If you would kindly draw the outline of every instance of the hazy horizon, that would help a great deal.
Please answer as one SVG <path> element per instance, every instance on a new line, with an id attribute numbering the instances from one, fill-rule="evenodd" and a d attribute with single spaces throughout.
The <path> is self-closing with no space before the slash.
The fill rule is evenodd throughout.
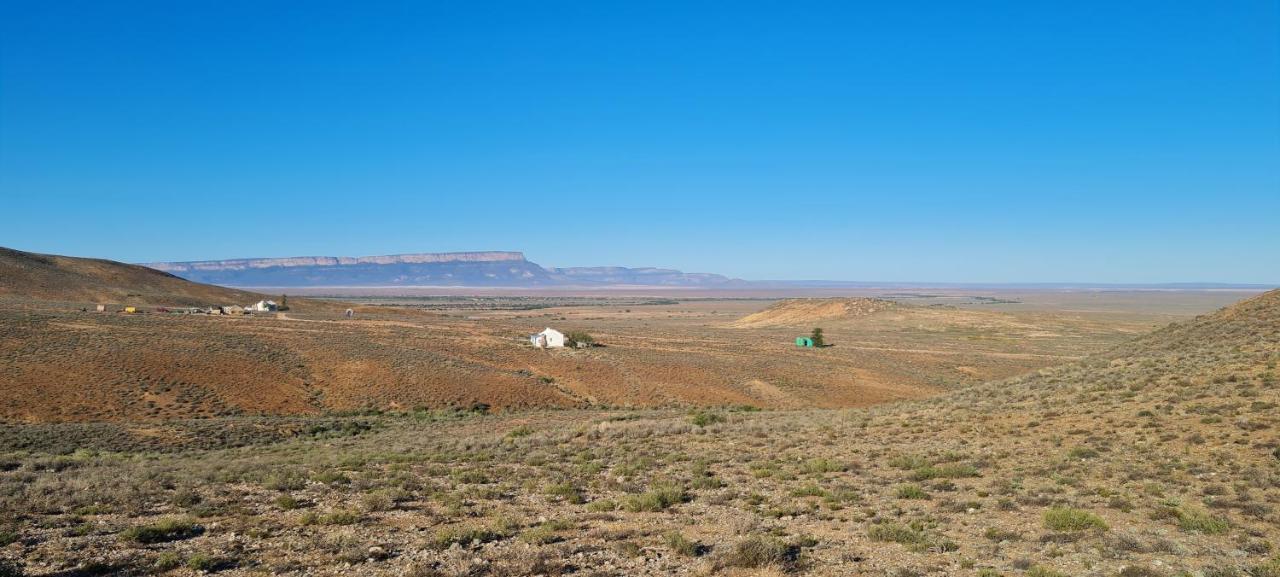
<path id="1" fill-rule="evenodd" d="M 837 285 L 853 288 L 879 287 L 884 288 L 1034 288 L 1130 288 L 1175 289 L 1179 288 L 1200 289 L 1254 289 L 1279 287 L 1280 283 L 1223 281 L 1219 280 L 1182 280 L 1158 282 L 1094 282 L 1065 279 L 1046 281 L 999 280 L 975 282 L 928 279 L 855 279 L 823 278 L 744 278 L 722 275 L 732 279 L 763 285 L 775 284 L 780 289 L 789 284 L 812 289 L 822 289 L 824 284 Z M 519 250 L 495 250 L 449 251 L 453 253 L 481 253 L 500 252 L 524 254 L 527 260 L 545 268 L 607 268 L 614 267 L 643 269 L 647 268 L 668 269 L 686 273 L 723 274 L 712 270 L 683 270 L 657 264 L 620 265 L 616 264 L 549 264 L 538 262 Z M 210 262 L 244 260 L 330 257 L 346 257 L 396 256 L 427 253 L 427 251 L 375 255 L 330 254 L 326 255 L 248 256 L 177 261 L 137 261 L 129 264 L 147 265 L 171 262 Z M 314 289 L 381 288 L 429 288 L 436 285 L 319 285 L 310 287 L 293 287 Z M 246 285 L 234 284 L 227 285 L 242 288 L 286 288 L 273 285 Z M 517 286 L 501 286 L 487 287 L 473 286 L 469 288 L 490 288 L 520 290 Z M 696 290 L 703 287 L 688 287 L 670 286 L 671 290 Z M 89 255 L 62 255 L 113 260 L 109 257 Z M 436 288 L 467 288 L 467 285 L 441 285 Z M 746 290 L 758 290 L 765 287 L 750 287 Z M 538 290 L 557 290 L 544 287 Z"/>

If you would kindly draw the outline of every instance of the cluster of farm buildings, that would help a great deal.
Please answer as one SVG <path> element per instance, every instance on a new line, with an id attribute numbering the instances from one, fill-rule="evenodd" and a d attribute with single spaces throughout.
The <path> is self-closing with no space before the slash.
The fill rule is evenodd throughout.
<path id="1" fill-rule="evenodd" d="M 242 315 L 259 313 L 274 312 L 278 311 L 280 307 L 274 300 L 263 300 L 247 306 L 231 305 L 211 305 L 207 307 L 157 307 L 148 312 L 141 307 L 127 306 L 115 311 L 120 313 L 133 314 L 138 314 L 146 312 L 177 314 L 236 315 Z M 107 312 L 107 305 L 99 304 L 96 307 L 97 312 Z"/>

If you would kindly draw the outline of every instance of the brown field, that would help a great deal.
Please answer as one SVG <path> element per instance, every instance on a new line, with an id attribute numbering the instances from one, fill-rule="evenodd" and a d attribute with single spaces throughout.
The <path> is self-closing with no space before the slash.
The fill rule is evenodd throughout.
<path id="1" fill-rule="evenodd" d="M 314 301 L 287 313 L 247 317 L 79 312 L 86 303 L 8 298 L 0 306 L 0 419 L 21 422 L 135 420 L 266 414 L 308 414 L 361 409 L 465 408 L 482 403 L 495 408 L 568 407 L 756 406 L 765 408 L 854 407 L 929 396 L 950 388 L 1013 376 L 1079 358 L 1191 312 L 1204 312 L 1240 293 L 1190 293 L 1164 297 L 1168 304 L 1136 311 L 1124 304 L 1132 295 L 1003 295 L 998 297 L 898 295 L 891 307 L 866 314 L 790 316 L 784 322 L 742 323 L 775 303 L 767 299 L 547 297 L 365 299 L 355 319 L 342 318 L 343 304 Z M 524 336 L 548 326 L 590 332 L 602 346 L 589 349 L 542 351 L 529 346 Z M 832 347 L 798 350 L 791 342 L 815 326 L 822 326 Z"/>
<path id="2" fill-rule="evenodd" d="M 52 575 L 137 574 L 471 576 L 560 575 L 746 575 L 1270 577 L 1280 574 L 1280 296 L 1275 291 L 1221 311 L 1130 338 L 1182 306 L 1136 311 L 1128 307 L 1022 303 L 894 310 L 826 324 L 835 348 L 801 352 L 776 343 L 795 329 L 728 329 L 732 322 L 771 303 L 760 301 L 565 306 L 532 310 L 495 310 L 494 302 L 432 302 L 444 317 L 409 318 L 401 308 L 345 323 L 326 318 L 258 319 L 89 318 L 50 311 L 5 319 L 4 325 L 69 332 L 89 343 L 94 330 L 133 335 L 203 333 L 209 342 L 241 343 L 236 354 L 268 355 L 276 342 L 332 343 L 331 330 L 370 338 L 349 361 L 395 358 L 396 346 L 440 355 L 439 365 L 474 371 L 518 358 L 540 363 L 538 374 L 596 374 L 580 367 L 609 367 L 630 378 L 683 383 L 682 359 L 710 386 L 757 366 L 795 380 L 775 385 L 788 401 L 825 399 L 811 388 L 854 367 L 881 378 L 916 378 L 929 398 L 860 408 L 755 411 L 737 407 L 537 410 L 490 414 L 460 409 L 341 415 L 10 425 L 0 427 L 0 555 L 11 574 Z M 553 324 L 592 329 L 608 348 L 557 352 L 523 350 L 508 332 L 529 330 Z M 1009 379 L 969 385 L 931 377 L 954 371 L 958 359 L 979 371 L 1021 373 Z M 475 339 L 496 353 L 431 344 L 433 335 L 446 342 Z M 558 392 L 580 382 L 566 376 L 548 388 Z M 280 357 L 275 364 L 298 369 L 292 357 Z M 856 379 L 836 392 L 860 390 Z"/>

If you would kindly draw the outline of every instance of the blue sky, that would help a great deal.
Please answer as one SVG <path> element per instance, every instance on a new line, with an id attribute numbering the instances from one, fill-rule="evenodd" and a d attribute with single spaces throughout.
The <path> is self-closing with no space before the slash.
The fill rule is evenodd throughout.
<path id="1" fill-rule="evenodd" d="M 1151 282 L 1204 281 L 1280 283 L 1280 10 L 1274 0 L 1152 2 L 492 2 L 52 2 L 4 0 L 0 13 L 0 246 L 136 261 L 306 255 L 356 255 L 459 250 L 520 250 L 543 265 L 655 265 L 750 278 L 991 282 Z"/>

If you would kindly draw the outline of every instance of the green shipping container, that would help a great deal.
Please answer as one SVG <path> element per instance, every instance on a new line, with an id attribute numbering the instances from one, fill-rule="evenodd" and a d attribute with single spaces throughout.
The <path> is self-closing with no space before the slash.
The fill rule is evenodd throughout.
<path id="1" fill-rule="evenodd" d="M 797 337 L 795 340 L 795 345 L 798 347 L 812 348 L 814 346 L 811 338 L 805 337 Z"/>

